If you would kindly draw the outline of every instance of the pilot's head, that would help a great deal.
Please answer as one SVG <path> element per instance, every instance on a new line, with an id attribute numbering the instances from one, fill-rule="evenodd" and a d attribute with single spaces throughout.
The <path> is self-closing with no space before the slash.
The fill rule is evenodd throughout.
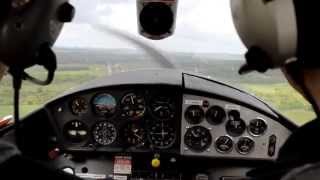
<path id="1" fill-rule="evenodd" d="M 40 63 L 35 61 L 36 59 L 39 61 L 36 57 L 40 48 L 45 45 L 51 47 L 56 40 L 61 30 L 64 23 L 72 20 L 74 13 L 74 9 L 68 2 L 68 0 L 0 0 L 0 62 L 10 68 L 19 68 L 23 69 Z M 0 65 L 0 71 L 7 68 L 2 65 Z"/>
<path id="2" fill-rule="evenodd" d="M 318 11 L 317 1 L 289 0 L 231 0 L 231 6 L 234 23 L 240 37 L 248 49 L 246 56 L 247 64 L 241 68 L 240 73 L 244 73 L 252 70 L 256 70 L 260 72 L 264 72 L 269 69 L 281 68 L 290 83 L 310 101 L 320 110 L 320 62 L 318 59 L 318 51 L 313 43 L 319 43 L 319 35 L 320 30 L 318 25 L 315 25 L 314 18 L 314 12 Z"/>

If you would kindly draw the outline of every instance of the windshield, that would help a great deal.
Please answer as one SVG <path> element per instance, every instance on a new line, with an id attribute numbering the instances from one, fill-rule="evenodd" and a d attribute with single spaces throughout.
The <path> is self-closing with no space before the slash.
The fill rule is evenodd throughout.
<path id="1" fill-rule="evenodd" d="M 242 77 L 236 73 L 244 61 L 243 55 L 246 50 L 238 37 L 232 22 L 229 1 L 215 0 L 187 0 L 179 1 L 176 29 L 175 34 L 170 38 L 159 41 L 148 40 L 138 35 L 136 13 L 136 1 L 132 0 L 89 0 L 72 0 L 71 3 L 77 8 L 77 13 L 73 23 L 66 24 L 54 48 L 58 58 L 59 68 L 54 83 L 46 87 L 38 87 L 27 82 L 23 85 L 21 106 L 22 116 L 38 108 L 52 98 L 67 90 L 87 81 L 119 72 L 150 68 L 161 68 L 161 64 L 155 60 L 154 55 L 140 47 L 136 40 L 157 49 L 169 59 L 177 68 L 202 74 L 206 76 L 229 84 L 252 93 L 298 124 L 302 125 L 315 117 L 309 104 L 289 86 L 280 71 L 271 71 L 266 74 L 253 73 Z M 0 117 L 12 114 L 12 99 L 11 80 L 8 76 L 1 82 L 0 101 Z M 36 66 L 28 71 L 35 76 L 42 77 L 45 72 Z M 110 31 L 110 27 L 116 31 Z M 120 35 L 125 34 L 126 38 Z"/>

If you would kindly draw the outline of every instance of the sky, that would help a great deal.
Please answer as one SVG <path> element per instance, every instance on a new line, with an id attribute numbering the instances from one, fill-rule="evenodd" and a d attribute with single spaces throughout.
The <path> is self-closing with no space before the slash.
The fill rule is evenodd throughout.
<path id="1" fill-rule="evenodd" d="M 94 25 L 98 24 L 125 32 L 148 44 L 150 44 L 154 47 L 166 51 L 180 52 L 223 53 L 242 54 L 246 51 L 239 38 L 233 25 L 229 4 L 229 0 L 179 0 L 176 24 L 176 29 L 175 33 L 172 37 L 159 41 L 148 40 L 138 35 L 137 20 L 137 15 L 136 0 L 71 0 L 71 3 L 75 6 L 77 11 L 76 16 L 73 22 L 65 25 L 61 35 L 56 44 L 57 47 L 99 48 L 114 48 L 118 49 L 129 48 L 136 49 L 134 45 L 126 41 L 120 39 L 106 32 L 102 32 L 96 29 Z"/>

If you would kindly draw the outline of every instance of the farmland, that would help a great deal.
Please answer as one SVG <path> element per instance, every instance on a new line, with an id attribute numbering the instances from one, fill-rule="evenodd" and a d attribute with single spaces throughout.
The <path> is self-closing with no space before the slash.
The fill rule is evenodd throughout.
<path id="1" fill-rule="evenodd" d="M 259 74 L 255 73 L 240 77 L 236 72 L 242 63 L 241 58 L 236 56 L 228 57 L 221 57 L 214 54 L 198 55 L 196 56 L 184 53 L 176 54 L 171 55 L 177 67 L 186 71 L 198 72 L 210 77 L 230 84 L 236 87 L 247 91 L 255 95 L 269 104 L 281 113 L 295 121 L 298 124 L 303 124 L 315 117 L 309 104 L 287 84 L 280 72 L 275 72 L 264 74 Z M 117 72 L 158 66 L 142 54 L 134 54 L 131 52 L 104 51 L 64 50 L 57 50 L 58 57 L 60 66 L 54 81 L 51 85 L 44 87 L 37 86 L 27 82 L 24 83 L 21 93 L 21 111 L 23 116 L 40 107 L 46 102 L 63 92 L 91 80 L 101 77 L 110 75 Z M 7 115 L 12 114 L 12 97 L 11 78 L 7 75 L 0 84 L 0 117 Z M 43 78 L 46 73 L 39 68 L 34 68 L 28 71 L 35 77 Z"/>

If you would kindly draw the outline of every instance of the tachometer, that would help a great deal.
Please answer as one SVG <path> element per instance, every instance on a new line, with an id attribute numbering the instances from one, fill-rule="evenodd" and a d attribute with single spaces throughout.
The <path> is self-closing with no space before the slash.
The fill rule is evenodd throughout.
<path id="1" fill-rule="evenodd" d="M 124 141 L 125 141 L 127 145 L 131 146 L 140 147 L 144 146 L 146 143 L 146 133 L 144 129 L 138 124 L 134 123 L 130 123 L 126 125 L 123 130 L 123 135 Z"/>
<path id="2" fill-rule="evenodd" d="M 105 93 L 104 94 L 100 94 L 94 97 L 93 102 L 92 101 L 94 110 L 97 114 L 107 116 L 105 117 L 110 117 L 115 114 L 117 104 L 116 100 L 112 95 Z"/>
<path id="3" fill-rule="evenodd" d="M 73 114 L 77 115 L 82 114 L 87 112 L 88 108 L 88 104 L 85 98 L 83 97 L 78 97 L 74 98 L 71 102 L 71 110 Z"/>
<path id="4" fill-rule="evenodd" d="M 184 139 L 185 145 L 191 150 L 197 152 L 202 152 L 209 148 L 212 142 L 212 137 L 209 130 L 207 128 L 200 126 L 196 126 L 189 128 L 185 134 Z"/>
<path id="5" fill-rule="evenodd" d="M 159 96 L 152 98 L 152 99 L 150 103 L 150 107 L 152 114 L 153 115 L 157 118 L 161 120 L 166 120 L 174 118 L 175 116 L 176 111 L 175 110 L 175 103 L 170 97 L 164 96 Z"/>
<path id="6" fill-rule="evenodd" d="M 112 144 L 116 139 L 117 137 L 117 131 L 116 127 L 112 123 L 105 121 L 101 122 L 100 122 L 95 125 L 92 132 L 94 141 L 100 145 L 105 146 Z"/>
<path id="7" fill-rule="evenodd" d="M 229 112 L 229 119 L 226 124 L 226 130 L 228 134 L 234 137 L 236 137 L 242 135 L 246 129 L 246 123 L 241 119 L 239 111 L 233 110 Z"/>
<path id="8" fill-rule="evenodd" d="M 155 148 L 164 149 L 170 148 L 175 143 L 176 137 L 176 132 L 174 127 L 171 123 L 164 121 L 156 121 L 158 122 L 154 122 L 151 127 L 149 132 L 149 136 L 151 143 Z"/>
<path id="9" fill-rule="evenodd" d="M 134 120 L 142 118 L 144 116 L 146 108 L 146 105 L 144 97 L 135 93 L 129 93 L 122 98 L 121 102 L 121 106 L 122 112 L 121 116 L 129 119 Z"/>

